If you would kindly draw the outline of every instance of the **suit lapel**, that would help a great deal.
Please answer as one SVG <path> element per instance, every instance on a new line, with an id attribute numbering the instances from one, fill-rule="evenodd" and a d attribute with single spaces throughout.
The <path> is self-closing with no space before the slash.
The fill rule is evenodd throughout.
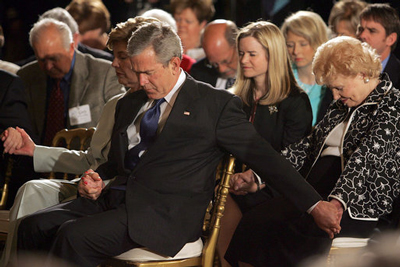
<path id="1" fill-rule="evenodd" d="M 68 107 L 71 108 L 80 105 L 81 99 L 85 93 L 89 86 L 88 77 L 89 73 L 88 72 L 88 66 L 86 66 L 86 62 L 84 56 L 80 52 L 76 51 L 76 57 L 72 75 Z"/>
<path id="2" fill-rule="evenodd" d="M 157 146 L 163 146 L 163 143 L 169 142 L 168 137 L 171 132 L 178 131 L 171 125 L 176 125 L 176 121 L 178 124 L 183 115 L 187 112 L 190 114 L 192 111 L 192 107 L 191 103 L 195 100 L 200 97 L 197 85 L 191 76 L 186 73 L 187 77 L 179 92 L 173 107 L 164 126 L 162 131 L 157 138 L 155 142 L 148 151 L 144 154 L 136 167 L 134 171 L 135 172 L 143 166 L 149 161 L 157 155 Z"/>
<path id="3" fill-rule="evenodd" d="M 124 160 L 126 152 L 128 148 L 129 143 L 127 135 L 127 129 L 133 121 L 141 108 L 146 102 L 148 98 L 144 90 L 140 90 L 129 94 L 124 97 L 117 103 L 116 112 L 116 121 L 114 127 L 113 133 L 117 134 L 116 138 L 119 140 L 119 147 L 118 151 L 120 152 L 118 156 L 120 164 L 124 169 Z M 130 171 L 126 170 L 128 173 Z"/>

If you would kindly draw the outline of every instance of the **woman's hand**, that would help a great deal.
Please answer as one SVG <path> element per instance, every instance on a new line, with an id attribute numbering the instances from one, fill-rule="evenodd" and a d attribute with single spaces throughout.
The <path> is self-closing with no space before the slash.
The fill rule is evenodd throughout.
<path id="1" fill-rule="evenodd" d="M 256 181 L 256 178 L 252 170 L 251 171 L 250 169 L 246 171 L 241 173 L 237 173 L 232 176 L 230 180 L 230 192 L 237 195 L 245 195 L 250 192 L 251 193 L 257 192 L 259 189 L 265 187 L 265 185 L 261 185 L 260 187 Z"/>
<path id="2" fill-rule="evenodd" d="M 81 197 L 84 197 L 90 199 L 96 200 L 100 195 L 105 185 L 103 181 L 100 177 L 98 173 L 94 172 L 92 169 L 88 169 L 82 177 L 78 185 L 78 191 Z"/>

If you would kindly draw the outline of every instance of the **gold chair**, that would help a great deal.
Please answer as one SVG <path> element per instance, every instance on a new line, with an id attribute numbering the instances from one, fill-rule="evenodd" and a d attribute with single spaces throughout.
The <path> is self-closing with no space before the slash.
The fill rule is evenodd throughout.
<path id="1" fill-rule="evenodd" d="M 153 254 L 152 260 L 144 261 L 140 261 L 135 258 L 121 260 L 118 256 L 99 266 L 102 267 L 125 267 L 129 266 L 144 267 L 158 267 L 162 266 L 175 267 L 199 266 L 208 267 L 218 266 L 218 260 L 216 263 L 215 254 L 216 247 L 221 225 L 220 221 L 224 213 L 226 198 L 229 192 L 229 180 L 234 172 L 235 160 L 234 156 L 230 156 L 221 160 L 221 161 L 217 169 L 217 173 L 216 177 L 219 182 L 213 202 L 211 201 L 206 211 L 206 214 L 203 225 L 203 233 L 204 245 L 198 256 L 186 258 L 180 258 L 179 256 L 184 251 L 186 246 L 196 246 L 198 242 L 188 243 L 174 258 L 166 257 L 150 252 L 144 248 L 137 248 L 127 252 L 135 251 L 133 250 L 150 254 Z M 179 259 L 176 259 L 177 255 Z"/>
<path id="2" fill-rule="evenodd" d="M 52 146 L 55 147 L 60 146 L 60 144 L 68 149 L 85 150 L 89 147 L 91 138 L 96 128 L 92 127 L 89 128 L 64 129 L 56 133 L 52 141 Z M 55 173 L 51 172 L 49 177 L 50 179 L 55 178 Z M 63 173 L 63 179 L 68 179 L 68 173 Z M 79 178 L 79 175 L 76 175 L 75 178 Z"/>
<path id="3" fill-rule="evenodd" d="M 90 143 L 91 138 L 96 128 L 94 127 L 88 129 L 84 128 L 78 128 L 70 130 L 64 129 L 58 132 L 53 139 L 52 146 L 58 146 L 62 141 L 66 148 L 71 149 L 83 150 L 87 149 Z M 13 164 L 14 159 L 11 157 L 6 158 L 6 169 L 5 179 L 3 187 L 1 194 L 0 205 L 0 240 L 5 240 L 8 231 L 9 217 L 9 210 L 5 210 L 7 200 L 8 196 L 8 190 L 9 182 L 12 176 L 12 172 Z M 68 178 L 68 174 L 64 173 L 62 178 L 67 179 Z M 49 178 L 54 178 L 56 174 L 51 173 Z"/>
<path id="4" fill-rule="evenodd" d="M 64 129 L 58 132 L 53 139 L 52 144 L 55 147 L 59 145 L 62 141 L 67 149 L 71 149 L 84 150 L 88 148 L 90 143 L 91 138 L 95 130 L 95 126 L 88 129 L 84 128 L 79 128 L 68 130 L 69 129 Z M 5 208 L 8 195 L 8 190 L 9 182 L 12 176 L 13 161 L 14 161 L 12 157 L 8 157 L 6 160 L 6 168 L 5 179 L 1 194 L 0 203 L 0 210 Z M 68 174 L 64 172 L 63 178 L 66 179 L 68 178 Z M 55 178 L 55 174 L 50 172 L 50 178 Z"/>

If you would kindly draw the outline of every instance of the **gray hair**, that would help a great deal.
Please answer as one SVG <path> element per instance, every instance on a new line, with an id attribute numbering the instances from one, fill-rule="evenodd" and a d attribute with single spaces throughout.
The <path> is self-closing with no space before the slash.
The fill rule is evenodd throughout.
<path id="1" fill-rule="evenodd" d="M 153 23 L 148 23 L 138 28 L 132 35 L 128 42 L 127 50 L 130 57 L 138 55 L 148 47 L 153 47 L 158 62 L 162 63 L 166 67 L 170 61 L 173 57 L 177 57 L 182 59 L 183 48 L 182 47 L 181 41 L 176 32 L 167 24 L 163 22 L 151 22 Z"/>
<path id="2" fill-rule="evenodd" d="M 73 41 L 72 34 L 70 28 L 63 22 L 50 18 L 44 18 L 46 19 L 42 19 L 35 23 L 30 31 L 29 36 L 29 42 L 32 47 L 34 43 L 40 40 L 40 37 L 43 32 L 48 29 L 53 28 L 58 32 L 62 42 L 64 48 L 67 50 L 69 49 L 70 45 Z"/>
<path id="3" fill-rule="evenodd" d="M 79 30 L 78 25 L 74 18 L 72 17 L 68 11 L 63 8 L 59 7 L 57 7 L 47 11 L 40 16 L 39 19 L 40 20 L 47 18 L 52 18 L 59 21 L 63 22 L 68 25 L 72 33 L 72 34 L 79 33 Z"/>
<path id="4" fill-rule="evenodd" d="M 235 47 L 236 45 L 236 38 L 238 34 L 239 31 L 237 26 L 233 21 L 227 20 L 226 22 L 227 28 L 226 26 L 225 37 L 228 43 L 231 47 Z"/>
<path id="5" fill-rule="evenodd" d="M 177 31 L 177 27 L 176 22 L 172 15 L 164 10 L 155 8 L 156 9 L 152 9 L 148 10 L 141 15 L 141 16 L 146 17 L 152 17 L 164 22 L 168 23 L 175 31 Z"/>

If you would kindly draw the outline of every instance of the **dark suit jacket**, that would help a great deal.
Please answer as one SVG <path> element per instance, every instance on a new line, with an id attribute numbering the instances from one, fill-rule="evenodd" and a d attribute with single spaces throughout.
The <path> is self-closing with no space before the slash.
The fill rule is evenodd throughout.
<path id="1" fill-rule="evenodd" d="M 399 89 L 400 87 L 400 61 L 392 52 L 389 59 L 389 60 L 384 70 L 389 76 L 390 80 L 392 81 L 393 85 L 396 89 Z"/>
<path id="2" fill-rule="evenodd" d="M 24 129 L 31 137 L 34 141 L 38 141 L 32 131 L 32 127 L 30 122 L 27 108 L 27 104 L 24 97 L 25 96 L 23 84 L 20 78 L 17 76 L 8 72 L 0 70 L 0 134 L 9 127 L 14 127 L 18 126 Z M 12 178 L 9 184 L 9 194 L 6 208 L 10 208 L 12 206 L 15 195 L 18 189 L 23 183 L 32 178 L 33 174 L 32 158 L 24 156 L 13 156 Z M 0 180 L 2 185 L 8 160 L 9 155 L 7 154 L 3 157 L 3 144 L 0 140 Z"/>
<path id="3" fill-rule="evenodd" d="M 190 72 L 190 75 L 197 80 L 200 81 L 211 84 L 212 86 L 216 86 L 217 78 L 218 80 L 219 75 L 218 71 L 212 68 L 208 68 L 206 65 L 206 58 L 203 58 L 192 65 Z"/>
<path id="4" fill-rule="evenodd" d="M 199 237 L 205 210 L 213 194 L 215 182 L 215 170 L 219 161 L 225 152 L 230 152 L 247 164 L 269 183 L 273 187 L 294 203 L 300 210 L 305 211 L 319 200 L 320 196 L 315 191 L 291 166 L 288 162 L 275 151 L 256 131 L 243 112 L 240 99 L 224 90 L 217 90 L 188 76 L 179 93 L 162 131 L 155 142 L 142 157 L 135 169 L 131 172 L 124 168 L 124 159 L 128 144 L 126 130 L 143 104 L 148 100 L 143 90 L 132 93 L 121 99 L 117 105 L 115 121 L 112 137 L 109 161 L 100 166 L 97 171 L 104 180 L 118 176 L 110 186 L 127 183 L 126 200 L 129 234 L 134 241 L 159 253 L 167 255 L 175 255 L 184 244 Z"/>
<path id="5" fill-rule="evenodd" d="M 114 58 L 113 55 L 105 51 L 98 49 L 90 47 L 81 43 L 78 43 L 77 50 L 83 53 L 89 54 L 96 58 L 100 58 L 105 59 L 111 61 L 113 61 Z"/>
<path id="6" fill-rule="evenodd" d="M 28 133 L 32 134 L 32 129 L 27 109 L 27 104 L 24 96 L 25 96 L 23 84 L 21 79 L 17 76 L 6 71 L 0 70 L 0 134 L 9 127 L 14 127 L 18 126 L 25 129 Z"/>

